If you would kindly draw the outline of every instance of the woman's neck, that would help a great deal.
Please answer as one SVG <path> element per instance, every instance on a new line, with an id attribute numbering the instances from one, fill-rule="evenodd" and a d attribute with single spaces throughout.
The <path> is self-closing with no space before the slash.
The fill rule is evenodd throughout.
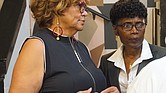
<path id="1" fill-rule="evenodd" d="M 137 48 L 125 48 L 124 46 L 123 52 L 123 56 L 126 69 L 127 75 L 129 74 L 130 70 L 131 69 L 134 62 L 141 56 L 142 48 L 143 47 Z"/>
<path id="2" fill-rule="evenodd" d="M 54 33 L 61 36 L 66 37 L 72 37 L 78 32 L 76 31 L 72 31 L 61 29 L 63 31 L 56 31 L 56 29 L 54 28 L 47 28 L 50 30 Z"/>

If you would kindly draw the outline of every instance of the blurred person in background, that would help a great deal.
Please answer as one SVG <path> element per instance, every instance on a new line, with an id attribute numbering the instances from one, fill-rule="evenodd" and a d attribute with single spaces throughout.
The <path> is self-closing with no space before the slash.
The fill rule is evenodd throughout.
<path id="1" fill-rule="evenodd" d="M 163 73 L 166 72 L 166 55 L 165 57 L 155 60 L 147 65 L 148 66 L 144 67 L 141 71 L 129 86 L 128 85 L 127 93 L 165 93 L 166 91 L 166 83 L 165 85 L 166 78 L 166 74 Z"/>

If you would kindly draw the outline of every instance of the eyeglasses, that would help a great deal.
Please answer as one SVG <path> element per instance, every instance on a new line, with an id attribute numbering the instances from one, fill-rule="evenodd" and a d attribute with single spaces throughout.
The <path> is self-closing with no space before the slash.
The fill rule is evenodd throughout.
<path id="1" fill-rule="evenodd" d="M 130 22 L 125 22 L 127 23 L 124 23 L 116 26 L 121 26 L 123 30 L 127 31 L 131 31 L 133 29 L 133 25 L 135 27 L 137 31 L 140 31 L 145 30 L 147 24 L 142 22 L 137 22 L 134 24 Z"/>
<path id="2" fill-rule="evenodd" d="M 86 11 L 87 12 L 89 12 L 87 7 L 86 3 L 82 1 L 83 2 L 79 2 L 78 4 L 80 8 L 80 12 L 83 13 Z"/>

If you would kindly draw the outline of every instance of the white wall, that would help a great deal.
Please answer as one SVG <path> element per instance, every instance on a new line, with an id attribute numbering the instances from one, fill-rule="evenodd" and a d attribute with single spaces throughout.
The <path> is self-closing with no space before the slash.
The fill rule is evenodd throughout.
<path id="1" fill-rule="evenodd" d="M 103 0 L 105 4 L 106 3 L 114 3 L 118 1 L 119 0 Z M 142 2 L 147 6 L 147 0 L 139 0 Z"/>
<path id="2" fill-rule="evenodd" d="M 119 0 L 103 0 L 105 4 L 106 3 L 114 3 Z"/>

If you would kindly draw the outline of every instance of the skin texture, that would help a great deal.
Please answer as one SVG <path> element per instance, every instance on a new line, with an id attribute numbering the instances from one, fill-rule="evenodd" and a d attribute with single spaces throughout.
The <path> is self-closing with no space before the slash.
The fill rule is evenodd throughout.
<path id="1" fill-rule="evenodd" d="M 101 93 L 119 93 L 118 89 L 116 88 L 118 87 L 112 86 L 102 91 Z M 88 90 L 76 92 L 79 93 L 91 93 L 92 89 L 93 88 L 89 88 Z M 96 91 L 96 93 L 97 93 L 97 92 Z"/>
<path id="2" fill-rule="evenodd" d="M 144 39 L 144 35 L 145 31 L 146 30 L 138 31 L 134 26 L 131 31 L 127 31 L 123 30 L 124 29 L 120 26 L 116 26 L 115 24 L 114 29 L 114 31 L 117 36 L 119 36 L 120 39 L 124 46 L 123 54 L 126 67 L 127 73 L 128 74 L 130 70 L 130 64 L 132 64 L 140 57 L 142 48 L 142 43 Z M 145 21 L 141 18 L 136 17 L 132 18 L 124 18 L 118 21 L 118 24 L 122 24 L 126 22 L 130 22 L 134 24 L 137 22 L 143 22 Z"/>
<path id="3" fill-rule="evenodd" d="M 30 39 L 25 43 L 19 56 L 15 65 L 12 78 L 11 86 L 9 92 L 10 93 L 37 93 L 41 87 L 44 74 L 44 68 L 43 51 L 44 47 L 43 45 L 39 40 L 35 39 Z"/>
<path id="4" fill-rule="evenodd" d="M 101 93 L 119 93 L 118 89 L 116 88 L 118 87 L 112 86 L 102 91 Z"/>
<path id="5" fill-rule="evenodd" d="M 85 16 L 87 16 L 87 12 L 85 12 L 81 14 L 79 8 L 79 6 L 72 6 L 70 7 L 64 11 L 64 16 L 60 16 L 59 19 L 61 23 L 61 27 L 62 27 L 64 31 L 64 35 L 68 36 L 72 36 L 78 31 L 82 31 L 83 29 L 83 28 L 85 21 Z M 54 28 L 53 26 L 52 28 Z"/>
<path id="6" fill-rule="evenodd" d="M 116 35 L 120 37 L 121 42 L 125 45 L 125 48 L 139 48 L 142 44 L 142 40 L 143 42 L 145 30 L 141 31 L 138 31 L 134 26 L 133 29 L 130 31 L 126 31 L 121 28 L 123 27 L 118 26 L 114 26 L 114 30 Z M 132 22 L 133 24 L 137 22 L 143 22 L 143 19 L 136 17 L 134 18 L 124 18 L 122 19 L 117 23 L 121 24 L 127 22 Z"/>

